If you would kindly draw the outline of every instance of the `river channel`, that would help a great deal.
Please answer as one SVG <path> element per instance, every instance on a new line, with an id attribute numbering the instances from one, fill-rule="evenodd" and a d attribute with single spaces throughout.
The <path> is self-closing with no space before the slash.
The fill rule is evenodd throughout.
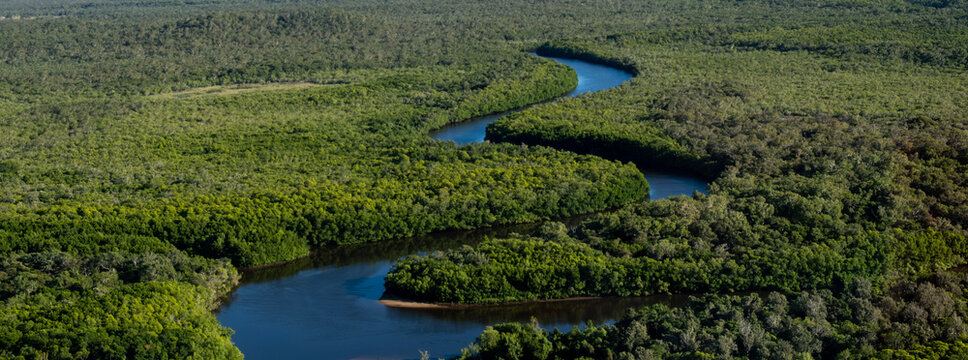
<path id="1" fill-rule="evenodd" d="M 567 330 L 576 325 L 606 323 L 620 317 L 628 308 L 657 303 L 673 303 L 683 301 L 683 296 L 601 299 L 494 306 L 463 309 L 415 309 L 387 307 L 377 301 L 384 295 L 383 278 L 395 260 L 403 256 L 476 244 L 487 237 L 499 237 L 514 233 L 530 233 L 537 225 L 526 224 L 465 231 L 442 232 L 413 238 L 319 250 L 311 256 L 285 265 L 245 272 L 240 286 L 217 314 L 218 321 L 237 332 L 231 337 L 248 359 L 419 359 L 421 350 L 429 352 L 432 358 L 451 356 L 474 340 L 487 325 L 511 321 L 527 321 L 534 316 L 544 327 Z M 545 57 L 575 68 L 579 82 L 577 88 L 565 96 L 570 97 L 615 87 L 631 79 L 633 75 L 618 69 L 579 60 Z M 707 183 L 698 177 L 655 171 L 643 171 L 651 186 L 650 199 L 705 192 Z M 464 144 L 484 141 L 486 125 L 509 113 L 504 113 L 480 118 L 445 128 L 431 134 L 436 139 Z M 559 220 L 571 226 L 577 224 L 583 216 Z"/>

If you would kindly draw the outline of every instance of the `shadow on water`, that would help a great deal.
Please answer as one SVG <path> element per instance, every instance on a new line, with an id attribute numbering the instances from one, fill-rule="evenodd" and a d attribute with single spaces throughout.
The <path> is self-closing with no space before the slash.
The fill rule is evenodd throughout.
<path id="1" fill-rule="evenodd" d="M 409 254 L 420 254 L 440 250 L 454 249 L 466 245 L 472 246 L 488 238 L 505 238 L 512 234 L 532 234 L 540 227 L 542 223 L 527 223 L 523 224 L 504 225 L 478 229 L 445 231 L 407 238 L 393 239 L 379 242 L 318 248 L 313 250 L 309 256 L 282 264 L 242 271 L 241 287 L 249 284 L 283 279 L 304 270 L 332 266 L 338 267 L 360 263 L 375 263 L 396 260 Z M 554 220 L 564 224 L 569 228 L 573 228 L 596 213 L 573 216 Z"/>
<path id="2" fill-rule="evenodd" d="M 686 295 L 613 298 L 599 298 L 554 302 L 543 302 L 447 309 L 421 309 L 388 307 L 378 302 L 385 294 L 383 279 L 395 260 L 404 255 L 475 244 L 488 237 L 503 237 L 513 233 L 530 233 L 537 229 L 537 223 L 463 232 L 449 232 L 387 242 L 319 250 L 306 259 L 286 265 L 245 272 L 242 285 L 216 315 L 222 324 L 236 330 L 232 339 L 249 359 L 348 359 L 353 358 L 406 359 L 419 357 L 418 350 L 425 350 L 435 357 L 456 355 L 455 351 L 469 344 L 490 324 L 537 319 L 544 328 L 566 331 L 575 326 L 610 323 L 631 308 L 655 304 L 677 305 L 686 302 Z M 565 219 L 573 226 L 581 217 Z"/>
<path id="3" fill-rule="evenodd" d="M 476 244 L 485 239 L 505 237 L 511 233 L 532 234 L 541 224 L 524 224 L 463 231 L 450 231 L 404 239 L 315 250 L 311 256 L 287 264 L 244 271 L 242 284 L 215 315 L 222 324 L 235 330 L 232 339 L 248 359 L 396 359 L 419 358 L 419 350 L 427 350 L 432 357 L 450 356 L 470 343 L 490 324 L 513 321 L 527 321 L 534 317 L 546 328 L 568 330 L 573 326 L 608 323 L 622 316 L 629 308 L 661 303 L 676 305 L 683 303 L 689 296 L 658 296 L 631 298 L 602 298 L 557 302 L 545 302 L 452 309 L 420 309 L 388 307 L 378 302 L 385 293 L 383 279 L 395 260 L 403 256 Z M 623 71 L 578 60 L 552 58 L 574 68 L 579 75 L 579 85 L 569 96 L 615 87 L 633 76 Z M 695 177 L 644 170 L 652 188 L 650 198 L 655 199 L 706 191 L 706 183 Z M 484 141 L 485 126 L 505 114 L 498 114 L 450 127 L 433 134 L 434 138 L 464 143 Z M 559 220 L 572 228 L 589 215 L 582 215 Z"/>

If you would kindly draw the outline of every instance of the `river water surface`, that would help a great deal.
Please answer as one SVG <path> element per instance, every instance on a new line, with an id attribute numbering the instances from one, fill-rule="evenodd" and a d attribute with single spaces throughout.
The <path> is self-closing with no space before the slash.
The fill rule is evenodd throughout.
<path id="1" fill-rule="evenodd" d="M 387 307 L 378 302 L 384 293 L 383 278 L 395 260 L 402 256 L 475 244 L 487 237 L 499 237 L 514 233 L 530 233 L 536 225 L 527 224 L 469 231 L 444 232 L 413 238 L 315 251 L 312 256 L 281 266 L 245 272 L 241 285 L 219 311 L 217 317 L 222 324 L 236 331 L 232 339 L 248 359 L 419 359 L 421 350 L 429 352 L 432 358 L 451 356 L 474 340 L 488 324 L 512 321 L 527 321 L 533 316 L 545 327 L 565 330 L 588 322 L 599 324 L 618 318 L 629 308 L 662 302 L 671 303 L 682 301 L 685 297 L 674 296 L 604 299 L 481 307 L 466 309 L 408 309 Z M 615 87 L 630 79 L 633 75 L 610 67 L 572 59 L 549 58 L 575 68 L 580 83 L 567 97 Z M 650 199 L 705 192 L 706 183 L 699 178 L 662 172 L 643 171 L 651 186 Z M 432 134 L 433 138 L 463 144 L 484 141 L 485 126 L 507 113 L 480 118 L 446 128 Z M 574 226 L 583 217 L 559 220 Z"/>

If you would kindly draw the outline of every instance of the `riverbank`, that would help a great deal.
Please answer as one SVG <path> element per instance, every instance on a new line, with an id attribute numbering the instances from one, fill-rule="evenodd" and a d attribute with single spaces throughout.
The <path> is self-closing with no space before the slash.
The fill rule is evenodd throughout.
<path id="1" fill-rule="evenodd" d="M 480 304 L 444 303 L 434 303 L 420 302 L 403 299 L 393 298 L 381 299 L 377 301 L 387 307 L 410 309 L 466 309 L 479 308 L 524 305 L 544 303 L 555 303 L 596 300 L 606 299 L 603 297 L 570 297 L 572 298 L 550 299 L 540 299 L 521 301 L 515 301 L 498 303 Z"/>
<path id="2" fill-rule="evenodd" d="M 532 223 L 462 231 L 444 231 L 417 237 L 314 250 L 312 256 L 290 263 L 245 272 L 242 285 L 217 315 L 222 324 L 235 330 L 234 341 L 245 354 L 254 358 L 314 358 L 321 352 L 335 357 L 380 356 L 394 358 L 404 358 L 413 354 L 415 347 L 433 354 L 446 354 L 453 349 L 471 342 L 485 326 L 501 322 L 527 321 L 534 316 L 547 328 L 564 328 L 588 322 L 603 323 L 621 317 L 626 310 L 651 304 L 684 301 L 678 296 L 659 296 L 640 298 L 575 298 L 493 305 L 460 305 L 419 303 L 385 296 L 384 278 L 396 260 L 409 254 L 419 254 L 477 244 L 487 238 L 505 238 L 513 235 L 533 233 L 540 224 Z M 631 77 L 629 73 L 587 62 L 579 76 L 581 83 L 570 95 L 605 89 L 620 85 Z M 652 199 L 703 192 L 707 186 L 701 179 L 673 174 L 647 173 L 662 188 L 650 187 Z M 573 228 L 586 215 L 578 215 L 560 221 Z M 614 74 L 607 83 L 598 82 L 600 71 Z M 473 134 L 483 141 L 486 123 Z M 371 347 L 374 343 L 382 344 L 378 350 Z"/>

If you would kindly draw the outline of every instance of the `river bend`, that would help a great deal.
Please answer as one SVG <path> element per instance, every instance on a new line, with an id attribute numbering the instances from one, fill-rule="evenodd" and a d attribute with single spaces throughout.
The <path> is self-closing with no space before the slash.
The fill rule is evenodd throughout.
<path id="1" fill-rule="evenodd" d="M 681 296 L 605 299 L 482 307 L 469 309 L 407 309 L 386 307 L 378 302 L 384 292 L 383 279 L 395 260 L 404 255 L 452 248 L 510 234 L 531 232 L 536 225 L 526 224 L 469 231 L 452 231 L 405 239 L 316 251 L 312 256 L 281 266 L 245 272 L 242 284 L 219 311 L 217 317 L 222 324 L 235 330 L 233 340 L 248 359 L 402 359 L 420 358 L 419 350 L 428 351 L 432 358 L 450 356 L 473 341 L 486 325 L 511 321 L 527 321 L 534 316 L 546 328 L 568 329 L 587 322 L 604 323 L 620 317 L 628 308 L 661 302 L 665 303 L 683 301 Z M 578 87 L 564 96 L 571 97 L 618 86 L 632 78 L 632 74 L 617 69 L 580 60 L 546 57 L 573 67 L 578 75 Z M 650 199 L 705 192 L 706 183 L 700 178 L 663 172 L 643 171 L 650 184 Z M 430 135 L 436 139 L 464 144 L 484 141 L 485 126 L 508 112 L 479 118 L 442 129 Z M 581 220 L 581 216 L 560 220 L 572 226 Z"/>

